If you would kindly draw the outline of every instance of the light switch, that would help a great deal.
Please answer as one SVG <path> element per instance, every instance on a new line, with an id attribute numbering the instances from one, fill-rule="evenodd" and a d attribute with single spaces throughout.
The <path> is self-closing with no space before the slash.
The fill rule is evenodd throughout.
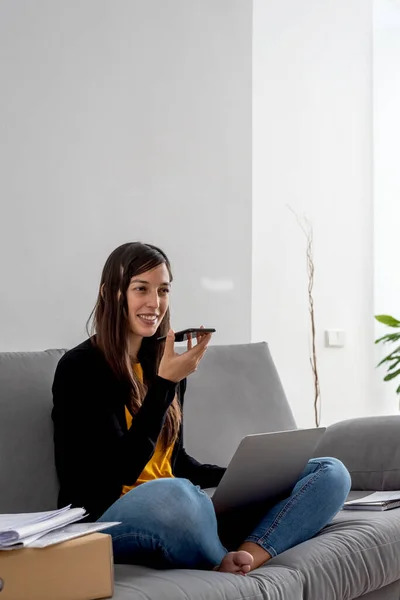
<path id="1" fill-rule="evenodd" d="M 325 341 L 327 347 L 345 347 L 345 330 L 325 330 Z"/>

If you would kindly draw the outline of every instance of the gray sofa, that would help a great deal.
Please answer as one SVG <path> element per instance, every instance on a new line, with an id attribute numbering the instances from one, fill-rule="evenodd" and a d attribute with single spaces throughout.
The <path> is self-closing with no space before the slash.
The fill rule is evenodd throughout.
<path id="1" fill-rule="evenodd" d="M 280 555 L 246 577 L 211 572 L 182 570 L 160 571 L 129 565 L 117 565 L 115 569 L 115 600 L 301 600 L 348 600 L 361 597 L 367 600 L 398 600 L 400 596 L 400 509 L 381 513 L 365 512 L 342 512 L 316 537 Z M 244 434 L 295 428 L 295 423 L 266 343 L 245 345 L 210 347 L 197 373 L 190 377 L 185 408 L 185 441 L 188 451 L 200 460 L 215 462 L 226 465 Z M 30 511 L 51 509 L 56 506 L 57 482 L 53 460 L 52 427 L 50 416 L 52 377 L 63 350 L 50 350 L 43 352 L 15 353 L 0 353 L 0 512 Z M 334 456 L 344 461 L 352 475 L 354 497 L 364 495 L 360 490 L 400 489 L 400 416 L 358 419 L 342 422 L 328 428 L 315 455 Z"/>

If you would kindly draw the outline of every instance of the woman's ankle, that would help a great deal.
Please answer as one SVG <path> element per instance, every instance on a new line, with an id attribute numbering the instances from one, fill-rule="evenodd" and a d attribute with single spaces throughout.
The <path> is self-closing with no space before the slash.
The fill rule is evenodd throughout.
<path id="1" fill-rule="evenodd" d="M 264 564 L 272 558 L 269 552 L 268 552 L 261 546 L 254 542 L 245 542 L 237 549 L 240 551 L 245 551 L 252 555 L 254 560 L 251 570 L 253 570 L 259 567 Z"/>

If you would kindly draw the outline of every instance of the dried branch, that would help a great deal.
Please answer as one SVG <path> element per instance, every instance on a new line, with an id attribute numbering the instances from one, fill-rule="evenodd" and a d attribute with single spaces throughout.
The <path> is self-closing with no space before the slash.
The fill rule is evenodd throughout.
<path id="1" fill-rule="evenodd" d="M 321 398 L 319 378 L 317 364 L 316 341 L 316 335 L 315 316 L 313 290 L 314 285 L 315 269 L 313 254 L 313 229 L 312 225 L 305 215 L 302 221 L 297 213 L 288 205 L 289 210 L 293 213 L 306 238 L 306 253 L 308 284 L 308 304 L 311 328 L 311 352 L 310 361 L 314 382 L 314 415 L 316 427 L 319 427 L 321 419 Z"/>

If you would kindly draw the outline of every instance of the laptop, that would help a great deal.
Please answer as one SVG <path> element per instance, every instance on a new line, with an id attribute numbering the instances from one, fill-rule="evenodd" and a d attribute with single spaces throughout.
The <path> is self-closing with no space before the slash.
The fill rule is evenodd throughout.
<path id="1" fill-rule="evenodd" d="M 285 493 L 289 495 L 314 452 L 318 443 L 327 428 L 320 428 L 292 430 L 280 432 L 266 433 L 248 435 L 242 439 L 225 473 L 217 487 L 204 490 L 212 500 L 217 514 L 238 508 L 271 500 L 280 497 Z"/>

